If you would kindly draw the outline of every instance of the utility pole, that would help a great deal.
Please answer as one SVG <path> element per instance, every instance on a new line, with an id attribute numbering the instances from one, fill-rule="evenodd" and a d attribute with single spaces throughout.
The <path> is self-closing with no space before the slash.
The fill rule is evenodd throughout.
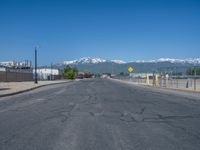
<path id="1" fill-rule="evenodd" d="M 35 84 L 39 83 L 38 82 L 37 77 L 37 48 L 35 46 Z"/>

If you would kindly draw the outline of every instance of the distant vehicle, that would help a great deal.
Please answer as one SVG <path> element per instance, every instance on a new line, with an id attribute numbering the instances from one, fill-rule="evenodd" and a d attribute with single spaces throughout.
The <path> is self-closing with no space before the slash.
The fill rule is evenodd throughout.
<path id="1" fill-rule="evenodd" d="M 77 79 L 90 78 L 94 78 L 94 74 L 89 73 L 79 72 L 76 77 Z"/>
<path id="2" fill-rule="evenodd" d="M 79 74 L 75 77 L 78 79 L 83 79 L 84 77 L 84 75 L 83 74 Z"/>
<path id="3" fill-rule="evenodd" d="M 93 74 L 89 73 L 84 73 L 84 78 L 92 78 L 93 76 Z"/>
<path id="4" fill-rule="evenodd" d="M 77 76 L 75 77 L 78 79 L 83 79 L 84 77 L 84 72 L 78 72 Z"/>

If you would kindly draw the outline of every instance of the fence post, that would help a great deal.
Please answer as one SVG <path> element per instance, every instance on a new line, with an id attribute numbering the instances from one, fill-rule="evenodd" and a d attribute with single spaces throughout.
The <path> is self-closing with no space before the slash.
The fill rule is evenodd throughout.
<path id="1" fill-rule="evenodd" d="M 196 68 L 194 66 L 194 89 L 196 92 Z"/>
<path id="2" fill-rule="evenodd" d="M 196 92 L 196 76 L 194 79 L 194 89 Z"/>
<path id="3" fill-rule="evenodd" d="M 173 86 L 173 81 L 171 76 L 170 80 L 171 80 L 170 84 L 171 82 L 171 89 Z"/>
<path id="4" fill-rule="evenodd" d="M 6 66 L 6 82 L 8 82 L 8 68 Z"/>

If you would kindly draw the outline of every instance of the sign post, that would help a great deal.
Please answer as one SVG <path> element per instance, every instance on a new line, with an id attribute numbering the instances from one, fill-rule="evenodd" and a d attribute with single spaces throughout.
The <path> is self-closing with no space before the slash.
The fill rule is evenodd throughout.
<path id="1" fill-rule="evenodd" d="M 128 68 L 128 70 L 130 79 L 131 81 L 131 73 L 135 70 L 131 67 Z"/>

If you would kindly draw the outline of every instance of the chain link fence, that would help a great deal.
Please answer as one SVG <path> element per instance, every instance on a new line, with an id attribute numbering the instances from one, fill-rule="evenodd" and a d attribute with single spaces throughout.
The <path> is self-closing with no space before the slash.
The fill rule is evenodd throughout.
<path id="1" fill-rule="evenodd" d="M 196 91 L 200 91 L 200 76 L 174 76 L 158 75 L 158 78 L 156 79 L 155 75 L 149 76 L 145 75 L 147 76 L 136 76 L 138 77 L 130 76 L 118 76 L 112 77 L 116 79 L 125 80 L 131 82 L 133 82 L 137 84 L 140 84 L 150 86 L 160 87 L 165 88 L 178 89 L 187 90 Z"/>

